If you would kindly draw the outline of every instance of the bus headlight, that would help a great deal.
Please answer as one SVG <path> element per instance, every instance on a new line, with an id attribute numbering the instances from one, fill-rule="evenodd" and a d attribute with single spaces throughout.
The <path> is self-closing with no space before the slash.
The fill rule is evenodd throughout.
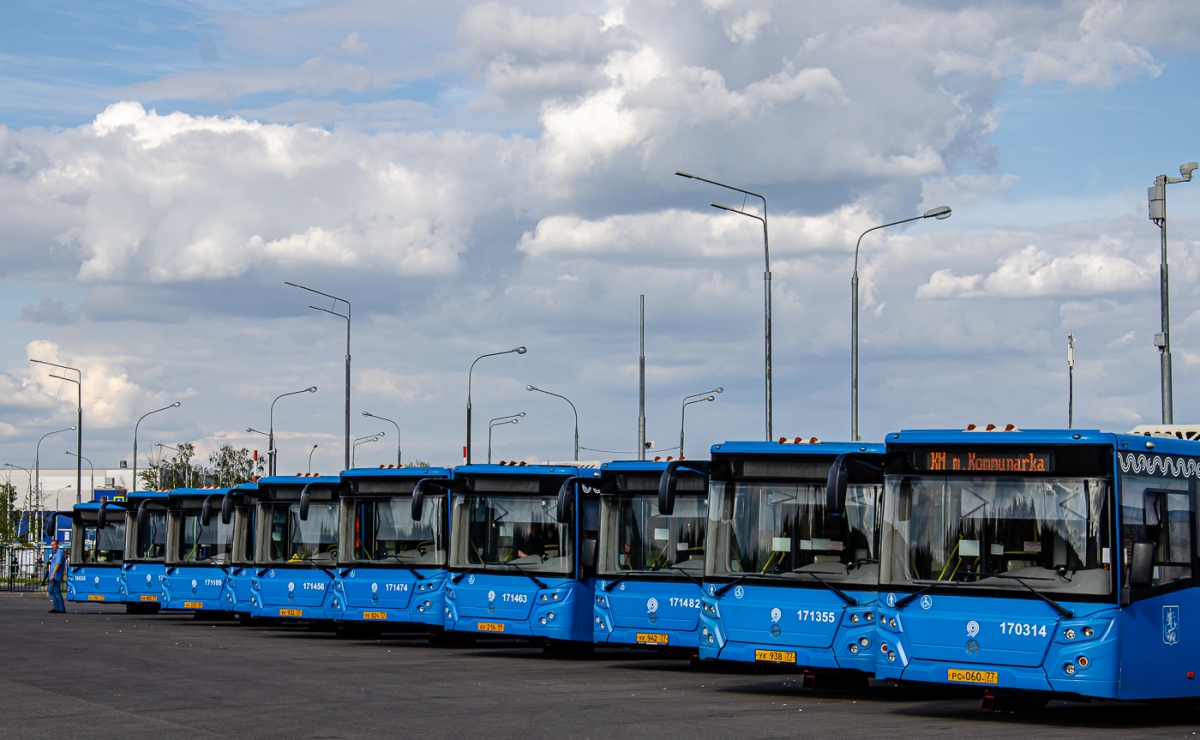
<path id="1" fill-rule="evenodd" d="M 1067 640 L 1073 640 L 1076 636 L 1076 632 L 1074 628 L 1067 628 L 1064 634 Z"/>
<path id="2" fill-rule="evenodd" d="M 1092 637 L 1094 634 L 1094 629 L 1088 625 L 1083 628 L 1083 633 L 1085 637 Z"/>
<path id="3" fill-rule="evenodd" d="M 1063 670 L 1066 675 L 1070 676 L 1076 674 L 1076 665 L 1072 662 L 1068 662 L 1063 666 Z"/>
<path id="4" fill-rule="evenodd" d="M 1082 655 L 1077 657 L 1076 662 L 1080 669 L 1086 669 L 1090 664 L 1090 660 L 1086 655 Z"/>
<path id="5" fill-rule="evenodd" d="M 849 646 L 849 652 L 856 655 L 859 651 L 859 646 L 852 642 Z"/>

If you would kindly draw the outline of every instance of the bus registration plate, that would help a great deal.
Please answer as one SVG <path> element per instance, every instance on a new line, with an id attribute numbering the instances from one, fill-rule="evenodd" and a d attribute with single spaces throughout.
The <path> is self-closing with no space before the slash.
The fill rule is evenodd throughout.
<path id="1" fill-rule="evenodd" d="M 196 602 L 184 601 L 184 609 L 203 609 L 204 607 L 203 602 Z"/>
<path id="2" fill-rule="evenodd" d="M 87 596 L 88 601 L 105 601 L 105 596 L 100 594 L 92 594 Z"/>
<path id="3" fill-rule="evenodd" d="M 363 611 L 363 618 L 369 620 L 387 620 L 387 612 L 369 611 Z"/>
<path id="4" fill-rule="evenodd" d="M 157 595 L 141 595 L 140 600 L 144 602 L 157 602 L 158 600 Z"/>
<path id="5" fill-rule="evenodd" d="M 657 633 L 636 633 L 635 637 L 637 644 L 664 645 L 668 645 L 668 635 Z"/>
<path id="6" fill-rule="evenodd" d="M 478 630 L 485 632 L 504 632 L 505 625 L 501 623 L 478 622 Z"/>
<path id="7" fill-rule="evenodd" d="M 962 669 L 950 668 L 948 671 L 948 681 L 953 682 L 996 685 L 998 682 L 998 672 L 968 669 Z"/>
<path id="8" fill-rule="evenodd" d="M 791 651 L 765 650 L 755 650 L 755 660 L 761 662 L 788 663 L 796 664 L 796 653 Z"/>
<path id="9" fill-rule="evenodd" d="M 303 613 L 301 609 L 291 609 L 281 608 L 279 611 L 279 615 L 282 617 L 301 617 Z"/>

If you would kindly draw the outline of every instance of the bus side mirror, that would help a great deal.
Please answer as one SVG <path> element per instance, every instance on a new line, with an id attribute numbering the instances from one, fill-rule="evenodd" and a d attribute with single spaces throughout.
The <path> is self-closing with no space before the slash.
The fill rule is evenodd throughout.
<path id="1" fill-rule="evenodd" d="M 221 522 L 226 525 L 231 524 L 234 507 L 234 496 L 232 492 L 228 492 L 222 497 L 221 510 Z"/>
<path id="2" fill-rule="evenodd" d="M 200 519 L 202 527 L 208 527 L 211 521 L 212 515 L 212 500 L 215 494 L 209 494 L 204 500 L 201 507 L 201 515 Z"/>
<path id="3" fill-rule="evenodd" d="M 97 516 L 97 527 L 101 529 L 105 527 L 107 522 L 107 509 L 110 503 L 106 500 L 101 503 Z"/>
<path id="4" fill-rule="evenodd" d="M 581 479 L 573 476 L 564 480 L 558 492 L 556 511 L 556 521 L 561 524 L 571 524 L 571 502 L 573 498 L 575 486 Z"/>
<path id="5" fill-rule="evenodd" d="M 411 517 L 414 522 L 420 521 L 423 517 L 423 513 L 424 499 L 427 494 L 427 488 L 431 486 L 445 486 L 449 489 L 449 485 L 446 479 L 423 478 L 417 481 L 413 490 L 411 506 Z"/>
<path id="6" fill-rule="evenodd" d="M 828 473 L 826 495 L 826 512 L 831 515 L 840 516 L 844 510 L 849 478 L 849 469 L 848 453 L 842 453 L 834 460 Z"/>
<path id="7" fill-rule="evenodd" d="M 1130 588 L 1147 588 L 1153 584 L 1153 563 L 1155 547 L 1155 542 L 1144 540 L 1133 541 L 1128 574 L 1128 584 Z"/>
<path id="8" fill-rule="evenodd" d="M 677 468 L 684 463 L 677 460 L 668 463 L 660 478 L 658 490 L 658 505 L 659 515 L 670 516 L 673 512 L 678 480 Z"/>
<path id="9" fill-rule="evenodd" d="M 307 521 L 310 506 L 311 498 L 310 488 L 312 484 L 310 483 L 305 486 L 300 495 L 299 510 L 299 517 L 301 521 Z"/>

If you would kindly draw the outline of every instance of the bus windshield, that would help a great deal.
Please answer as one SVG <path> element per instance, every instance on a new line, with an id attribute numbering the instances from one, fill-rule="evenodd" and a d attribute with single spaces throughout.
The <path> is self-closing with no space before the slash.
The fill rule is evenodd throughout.
<path id="1" fill-rule="evenodd" d="M 125 542 L 125 522 L 109 522 L 97 532 L 96 523 L 76 524 L 77 533 L 71 536 L 83 546 L 71 548 L 71 560 L 74 565 L 105 563 L 119 564 L 123 561 Z"/>
<path id="2" fill-rule="evenodd" d="M 1111 593 L 1111 533 L 1107 509 L 1112 484 L 1104 479 L 999 477 L 889 476 L 886 480 L 886 509 L 883 527 L 883 557 L 880 585 L 926 585 L 952 581 L 959 588 L 974 588 L 1051 591 L 1096 595 Z"/>
<path id="3" fill-rule="evenodd" d="M 166 551 L 166 532 L 167 512 L 162 510 L 153 510 L 145 513 L 141 516 L 135 532 L 136 538 L 133 551 L 134 559 L 143 560 L 164 560 Z"/>
<path id="4" fill-rule="evenodd" d="M 266 520 L 269 524 L 268 541 L 263 549 L 263 555 L 266 562 L 313 563 L 319 565 L 332 565 L 336 562 L 339 506 L 336 502 L 313 502 L 309 505 L 307 520 L 300 520 L 299 503 L 267 504 Z"/>
<path id="5" fill-rule="evenodd" d="M 570 527 L 556 522 L 555 511 L 557 502 L 555 498 L 506 495 L 460 495 L 455 495 L 453 507 L 456 546 L 452 556 L 451 566 L 462 568 L 480 567 L 502 569 L 516 568 L 528 572 L 569 574 L 573 568 L 573 554 Z"/>
<path id="6" fill-rule="evenodd" d="M 363 563 L 376 562 L 398 562 L 443 565 L 446 559 L 445 537 L 439 523 L 443 521 L 443 498 L 432 497 L 425 503 L 420 521 L 414 521 L 411 516 L 412 498 L 407 495 L 390 498 L 357 500 L 351 503 L 354 519 L 354 533 L 353 562 Z"/>
<path id="7" fill-rule="evenodd" d="M 696 576 L 702 575 L 704 564 L 704 545 L 708 521 L 708 502 L 704 496 L 681 495 L 676 498 L 673 513 L 669 516 L 660 515 L 656 493 L 630 496 L 606 496 L 602 498 L 603 535 L 599 572 L 610 574 L 633 572 L 669 572 L 673 569 L 684 570 Z"/>
<path id="8" fill-rule="evenodd" d="M 181 519 L 181 526 L 178 557 L 177 562 L 203 562 L 217 564 L 226 564 L 230 562 L 233 549 L 233 523 L 223 525 L 218 517 L 213 517 L 207 526 L 203 525 L 200 512 L 183 512 Z"/>
<path id="9" fill-rule="evenodd" d="M 732 577 L 754 576 L 869 584 L 873 586 L 878 578 L 877 554 L 878 534 L 876 515 L 881 485 L 850 485 L 847 489 L 844 516 L 829 516 L 826 504 L 825 484 L 782 481 L 713 481 L 709 495 L 713 505 L 709 513 L 713 535 L 706 561 L 706 575 Z"/>

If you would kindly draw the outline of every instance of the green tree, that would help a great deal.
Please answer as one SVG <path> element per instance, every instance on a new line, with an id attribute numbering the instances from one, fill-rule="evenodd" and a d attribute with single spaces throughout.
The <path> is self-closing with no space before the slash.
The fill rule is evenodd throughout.
<path id="1" fill-rule="evenodd" d="M 207 471 L 208 483 L 220 487 L 229 487 L 254 480 L 255 477 L 263 474 L 263 464 L 261 460 L 256 462 L 249 450 L 245 448 L 235 449 L 229 444 L 225 444 L 209 456 L 210 466 Z"/>
<path id="2" fill-rule="evenodd" d="M 404 464 L 404 468 L 422 468 L 431 467 L 429 463 L 425 461 L 421 460 L 412 460 Z"/>
<path id="3" fill-rule="evenodd" d="M 7 480 L 0 484 L 0 543 L 9 542 L 15 538 L 16 528 L 16 513 L 14 509 L 17 493 L 16 488 Z"/>

